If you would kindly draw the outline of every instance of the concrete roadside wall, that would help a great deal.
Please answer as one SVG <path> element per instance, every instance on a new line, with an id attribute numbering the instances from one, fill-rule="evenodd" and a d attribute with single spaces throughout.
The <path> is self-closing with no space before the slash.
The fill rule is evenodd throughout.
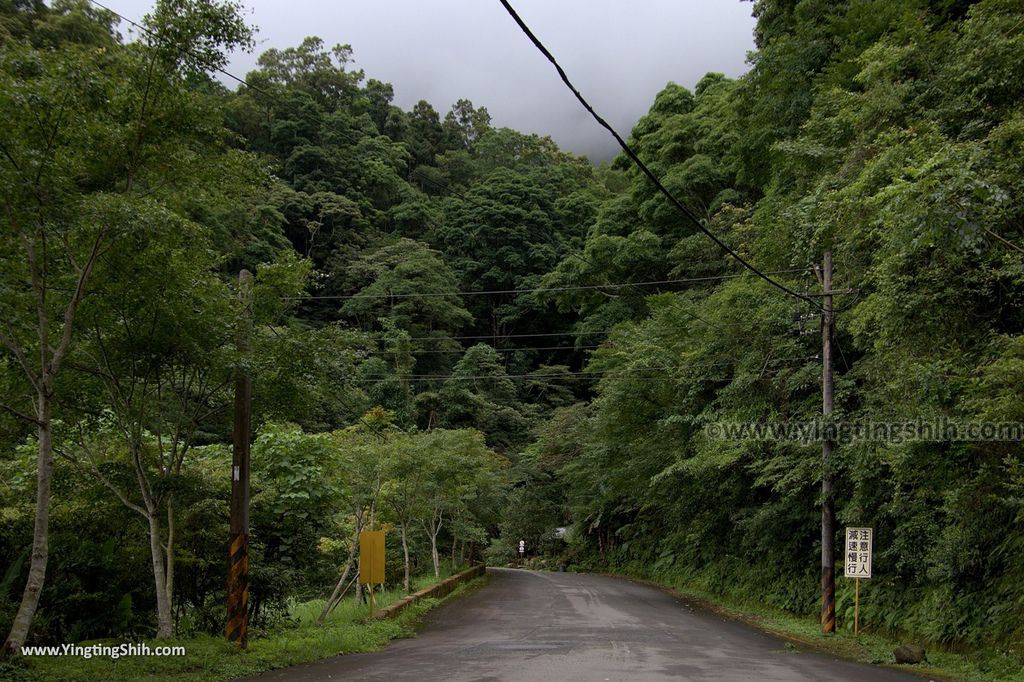
<path id="1" fill-rule="evenodd" d="M 374 613 L 374 619 L 381 619 L 394 617 L 410 605 L 424 598 L 441 598 L 448 595 L 457 587 L 462 584 L 484 575 L 487 567 L 483 564 L 479 564 L 471 568 L 448 578 L 437 584 L 414 593 Z"/>

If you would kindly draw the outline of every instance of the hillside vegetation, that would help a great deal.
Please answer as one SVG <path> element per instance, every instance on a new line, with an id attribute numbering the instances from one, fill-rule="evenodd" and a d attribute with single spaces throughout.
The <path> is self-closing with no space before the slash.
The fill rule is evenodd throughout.
<path id="1" fill-rule="evenodd" d="M 20 644 L 217 634 L 224 624 L 233 376 L 242 369 L 255 375 L 250 609 L 254 628 L 286 626 L 297 601 L 321 600 L 325 614 L 352 571 L 356 532 L 387 528 L 391 586 L 471 560 L 511 561 L 519 542 L 566 565 L 643 574 L 802 615 L 819 610 L 821 446 L 817 442 L 713 438 L 709 424 L 810 422 L 821 415 L 821 343 L 815 306 L 792 299 L 746 271 L 685 220 L 624 155 L 602 166 L 561 150 L 550 138 L 493 126 L 486 107 L 461 99 L 443 114 L 423 100 L 407 111 L 393 104 L 393 87 L 355 69 L 351 48 L 310 37 L 293 48 L 265 51 L 243 84 L 228 88 L 217 77 L 230 49 L 252 46 L 252 33 L 233 2 L 160 0 L 136 42 L 123 39 L 113 15 L 82 0 L 0 2 L 0 350 L 0 622 Z M 799 293 L 821 289 L 811 267 L 833 254 L 837 296 L 835 422 L 868 424 L 940 419 L 977 423 L 1024 422 L 1024 14 L 1017 0 L 759 0 L 750 72 L 735 80 L 710 72 L 691 89 L 669 82 L 629 133 L 629 144 L 702 223 L 758 268 Z M 832 462 L 838 524 L 875 528 L 875 577 L 861 586 L 863 628 L 957 646 L 1019 646 L 1024 632 L 1024 453 L 1019 441 L 889 439 L 840 442 Z M 238 273 L 255 272 L 252 355 L 238 352 Z M 852 585 L 837 577 L 840 626 L 851 622 Z"/>

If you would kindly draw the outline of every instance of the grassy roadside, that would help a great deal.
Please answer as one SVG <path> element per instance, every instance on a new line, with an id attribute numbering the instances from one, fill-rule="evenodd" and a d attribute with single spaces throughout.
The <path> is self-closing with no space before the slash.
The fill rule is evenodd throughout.
<path id="1" fill-rule="evenodd" d="M 84 658 L 59 656 L 31 658 L 21 657 L 5 665 L 0 663 L 0 678 L 32 682 L 92 682 L 96 680 L 139 680 L 177 682 L 220 682 L 337 655 L 378 650 L 394 639 L 412 636 L 421 616 L 439 604 L 478 588 L 487 578 L 480 578 L 457 588 L 444 599 L 425 599 L 409 607 L 393 619 L 367 621 L 367 608 L 358 606 L 348 598 L 333 611 L 324 626 L 314 624 L 324 601 L 316 600 L 293 605 L 289 611 L 290 623 L 270 629 L 266 635 L 252 640 L 247 651 L 241 652 L 220 637 L 208 635 L 163 642 L 147 641 L 150 646 L 183 645 L 187 651 L 184 657 L 126 657 L 113 661 L 108 658 Z M 392 590 L 377 598 L 376 603 L 382 608 L 406 596 L 401 590 Z M 440 581 L 431 575 L 414 580 L 413 591 L 425 588 Z M 81 644 L 120 644 L 120 641 L 98 640 Z"/>
<path id="2" fill-rule="evenodd" d="M 819 625 L 816 618 L 799 616 L 761 605 L 716 595 L 679 584 L 669 579 L 655 579 L 622 573 L 607 574 L 647 584 L 670 592 L 685 602 L 731 619 L 743 622 L 801 646 L 848 660 L 869 664 L 881 665 L 918 674 L 933 680 L 961 680 L 965 682 L 1024 682 L 1024 651 L 1018 648 L 1004 651 L 983 649 L 967 653 L 955 653 L 927 646 L 927 657 L 924 663 L 916 665 L 898 665 L 894 662 L 893 649 L 903 643 L 917 643 L 910 639 L 899 640 L 876 633 L 862 633 L 856 638 L 850 630 L 841 629 L 834 635 L 824 636 L 820 634 Z"/>

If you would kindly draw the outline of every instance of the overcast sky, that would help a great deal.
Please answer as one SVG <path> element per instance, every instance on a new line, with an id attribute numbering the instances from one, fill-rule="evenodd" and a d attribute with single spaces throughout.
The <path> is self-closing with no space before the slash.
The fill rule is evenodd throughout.
<path id="1" fill-rule="evenodd" d="M 255 53 L 234 55 L 227 70 L 242 76 L 254 67 L 257 55 L 267 49 L 294 46 L 309 34 L 321 37 L 328 46 L 343 42 L 353 46 L 355 63 L 369 77 L 394 84 L 396 104 L 407 110 L 420 99 L 426 99 L 443 115 L 459 97 L 487 107 L 495 125 L 551 136 L 562 148 L 603 161 L 615 148 L 610 136 L 596 125 L 561 83 L 554 70 L 522 34 L 497 0 L 243 0 L 250 22 L 259 29 Z M 558 59 L 584 95 L 623 134 L 647 111 L 656 93 L 670 80 L 691 88 L 708 70 L 736 76 L 746 72 L 746 54 L 752 47 L 752 3 L 733 0 L 513 0 L 513 6 Z M 152 0 L 107 0 L 103 3 L 129 18 L 138 19 L 152 7 Z"/>

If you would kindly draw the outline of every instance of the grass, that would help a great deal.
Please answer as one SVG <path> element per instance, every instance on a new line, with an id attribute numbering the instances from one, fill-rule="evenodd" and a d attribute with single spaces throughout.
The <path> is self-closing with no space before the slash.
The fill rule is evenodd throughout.
<path id="1" fill-rule="evenodd" d="M 882 665 L 919 674 L 931 679 L 962 680 L 966 682 L 1024 682 L 1024 651 L 1020 646 L 1003 649 L 981 649 L 968 653 L 958 653 L 927 646 L 926 662 L 916 665 L 898 665 L 894 663 L 893 650 L 902 643 L 918 643 L 911 638 L 899 640 L 881 634 L 862 631 L 856 638 L 851 629 L 841 629 L 833 635 L 821 635 L 817 618 L 796 615 L 756 603 L 706 592 L 664 577 L 650 581 L 642 576 L 622 575 L 630 578 L 668 589 L 684 600 L 733 619 L 742 621 L 790 641 L 845 659 L 869 664 Z"/>
<path id="2" fill-rule="evenodd" d="M 265 636 L 252 639 L 246 651 L 241 651 L 220 637 L 206 635 L 170 641 L 146 641 L 151 646 L 183 645 L 187 655 L 175 657 L 126 657 L 113 661 L 108 658 L 85 658 L 66 656 L 19 658 L 0 665 L 0 679 L 11 679 L 29 682 L 92 682 L 96 680 L 137 680 L 177 682 L 218 682 L 338 655 L 379 650 L 393 639 L 413 636 L 420 617 L 443 600 L 425 599 L 409 607 L 393 619 L 368 621 L 366 606 L 357 606 L 352 598 L 347 598 L 331 613 L 323 627 L 315 623 L 324 602 L 320 600 L 294 604 L 289 609 L 290 623 L 271 629 Z M 405 596 L 402 590 L 392 590 L 376 596 L 377 607 L 383 607 Z M 430 575 L 418 577 L 413 583 L 413 592 L 440 581 Z M 479 579 L 455 589 L 448 598 L 456 597 L 480 583 Z M 122 644 L 119 640 L 97 640 L 81 644 Z"/>

